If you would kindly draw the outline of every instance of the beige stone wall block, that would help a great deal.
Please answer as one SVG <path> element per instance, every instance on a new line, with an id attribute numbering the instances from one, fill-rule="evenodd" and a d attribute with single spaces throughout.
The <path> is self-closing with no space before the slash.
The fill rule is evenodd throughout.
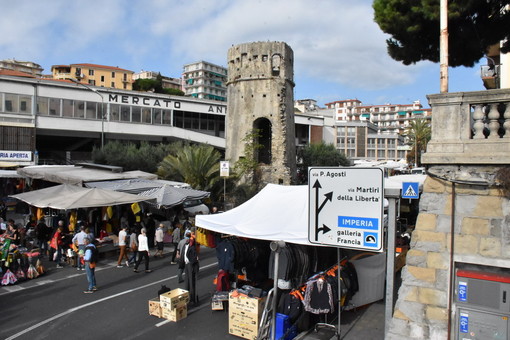
<path id="1" fill-rule="evenodd" d="M 423 192 L 434 193 L 441 193 L 445 192 L 446 188 L 445 187 L 445 182 L 436 178 L 431 177 L 427 176 L 423 186 Z"/>
<path id="2" fill-rule="evenodd" d="M 407 265 L 407 269 L 410 274 L 417 279 L 421 281 L 432 283 L 436 282 L 436 270 L 433 268 L 428 268 L 418 267 Z"/>
<path id="3" fill-rule="evenodd" d="M 420 230 L 415 230 L 412 235 L 414 241 L 419 242 L 435 242 L 439 243 L 444 246 L 445 244 L 446 238 L 446 234 L 441 232 L 424 231 Z"/>
<path id="4" fill-rule="evenodd" d="M 473 216 L 486 217 L 503 217 L 502 206 L 503 200 L 501 197 L 493 196 L 478 196 L 477 203 L 475 211 L 473 212 Z"/>
<path id="5" fill-rule="evenodd" d="M 426 254 L 426 252 L 419 250 L 414 249 L 410 249 L 407 253 L 406 257 L 424 257 Z"/>
<path id="6" fill-rule="evenodd" d="M 410 291 L 408 293 L 404 298 L 405 301 L 418 302 L 418 287 L 412 287 Z"/>
<path id="7" fill-rule="evenodd" d="M 489 195 L 490 191 L 487 187 L 478 186 L 464 185 L 457 185 L 456 188 L 456 194 L 461 195 L 470 195 L 481 196 L 485 196 Z"/>
<path id="8" fill-rule="evenodd" d="M 448 317 L 447 309 L 433 306 L 427 306 L 425 311 L 427 319 L 437 321 L 447 321 Z"/>
<path id="9" fill-rule="evenodd" d="M 437 216 L 436 214 L 424 213 L 420 213 L 418 216 L 416 223 L 416 230 L 427 230 L 431 231 L 436 229 Z"/>
<path id="10" fill-rule="evenodd" d="M 488 257 L 500 257 L 501 255 L 501 240 L 497 238 L 481 238 L 480 241 L 480 255 Z"/>
<path id="11" fill-rule="evenodd" d="M 403 320 L 408 321 L 410 320 L 403 312 L 398 309 L 395 309 L 393 316 L 395 318 L 397 318 Z"/>
<path id="12" fill-rule="evenodd" d="M 419 289 L 418 287 L 418 302 L 419 302 L 425 305 L 442 306 L 446 306 L 446 293 L 442 291 L 436 289 L 420 287 Z"/>
<path id="13" fill-rule="evenodd" d="M 443 215 L 450 216 L 451 214 L 451 209 L 452 199 L 451 195 L 448 195 L 445 200 L 444 210 L 443 211 Z"/>
<path id="14" fill-rule="evenodd" d="M 427 265 L 429 268 L 444 269 L 448 269 L 449 265 L 449 263 L 448 258 L 446 253 L 442 253 L 430 252 L 427 255 Z"/>
<path id="15" fill-rule="evenodd" d="M 455 253 L 460 254 L 477 254 L 478 252 L 478 243 L 479 239 L 477 237 L 470 235 L 462 235 L 456 234 L 454 237 L 454 241 Z M 449 247 L 449 242 L 448 244 L 448 249 Z"/>
<path id="16" fill-rule="evenodd" d="M 484 219 L 471 217 L 466 217 L 462 220 L 461 231 L 462 233 L 468 235 L 489 235 L 490 231 L 490 224 L 488 219 Z"/>

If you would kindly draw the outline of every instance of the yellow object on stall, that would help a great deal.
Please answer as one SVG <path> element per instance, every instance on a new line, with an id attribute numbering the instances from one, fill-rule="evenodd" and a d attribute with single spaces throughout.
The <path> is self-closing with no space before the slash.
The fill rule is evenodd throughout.
<path id="1" fill-rule="evenodd" d="M 111 219 L 113 216 L 113 208 L 110 206 L 108 206 L 106 210 L 108 217 L 109 218 Z"/>
<path id="2" fill-rule="evenodd" d="M 133 212 L 135 215 L 139 213 L 141 210 L 139 204 L 135 202 L 136 203 L 131 204 L 131 208 Z"/>
<path id="3" fill-rule="evenodd" d="M 77 219 L 77 215 L 76 211 L 72 211 L 69 218 L 69 229 L 71 232 L 75 230 L 76 228 Z"/>

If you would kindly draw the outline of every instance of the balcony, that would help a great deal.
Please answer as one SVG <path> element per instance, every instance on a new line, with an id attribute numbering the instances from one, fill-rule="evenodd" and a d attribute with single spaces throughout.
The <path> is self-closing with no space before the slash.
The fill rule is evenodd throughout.
<path id="1" fill-rule="evenodd" d="M 500 65 L 485 65 L 481 66 L 481 75 L 484 86 L 487 89 L 496 89 L 500 88 Z"/>
<path id="2" fill-rule="evenodd" d="M 427 151 L 422 157 L 422 163 L 430 165 L 436 164 L 481 165 L 493 165 L 510 164 L 510 89 L 497 89 L 484 91 L 436 94 L 427 96 L 432 110 L 432 134 L 431 139 L 427 146 Z"/>

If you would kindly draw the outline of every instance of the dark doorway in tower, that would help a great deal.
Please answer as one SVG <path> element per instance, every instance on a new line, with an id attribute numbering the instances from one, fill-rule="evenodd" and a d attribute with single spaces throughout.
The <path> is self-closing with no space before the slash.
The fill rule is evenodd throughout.
<path id="1" fill-rule="evenodd" d="M 257 145 L 262 146 L 256 150 L 256 159 L 258 163 L 271 164 L 272 158 L 271 152 L 272 146 L 272 130 L 271 123 L 268 119 L 264 118 L 260 118 L 254 121 L 254 129 L 259 130 L 259 138 L 255 141 Z"/>

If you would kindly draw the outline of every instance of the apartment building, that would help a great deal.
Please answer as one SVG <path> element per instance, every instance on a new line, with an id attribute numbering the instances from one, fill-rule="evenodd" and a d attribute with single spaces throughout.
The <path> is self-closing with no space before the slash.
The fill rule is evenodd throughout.
<path id="1" fill-rule="evenodd" d="M 348 99 L 324 104 L 329 109 L 334 109 L 336 120 L 340 122 L 345 121 L 368 121 L 374 123 L 380 133 L 397 134 L 402 134 L 409 125 L 411 120 L 419 118 L 431 120 L 431 109 L 424 109 L 419 100 L 409 104 L 393 104 L 371 105 L 362 105 L 362 102 L 357 99 Z"/>
<path id="2" fill-rule="evenodd" d="M 182 90 L 182 80 L 179 78 L 175 78 L 164 76 L 161 75 L 162 81 L 162 87 L 165 88 L 171 88 L 175 89 Z M 142 71 L 133 74 L 133 81 L 137 80 L 138 79 L 151 79 L 155 80 L 160 74 L 159 72 L 151 71 L 146 71 L 142 70 Z"/>
<path id="3" fill-rule="evenodd" d="M 185 96 L 204 99 L 209 99 L 227 102 L 227 88 L 226 84 L 227 78 L 227 68 L 211 63 L 204 61 L 199 61 L 194 63 L 184 65 L 183 70 L 183 91 L 185 92 Z"/>
<path id="4" fill-rule="evenodd" d="M 71 64 L 69 65 L 53 65 L 51 69 L 52 71 L 53 79 L 62 80 L 66 80 L 75 79 L 82 83 L 94 86 L 127 90 L 132 90 L 133 76 L 133 71 L 128 70 L 117 67 L 92 64 Z"/>
<path id="5" fill-rule="evenodd" d="M 0 61 L 0 70 L 16 71 L 25 73 L 31 75 L 35 77 L 41 77 L 43 69 L 39 64 L 29 61 L 20 61 L 13 59 L 5 59 Z"/>

